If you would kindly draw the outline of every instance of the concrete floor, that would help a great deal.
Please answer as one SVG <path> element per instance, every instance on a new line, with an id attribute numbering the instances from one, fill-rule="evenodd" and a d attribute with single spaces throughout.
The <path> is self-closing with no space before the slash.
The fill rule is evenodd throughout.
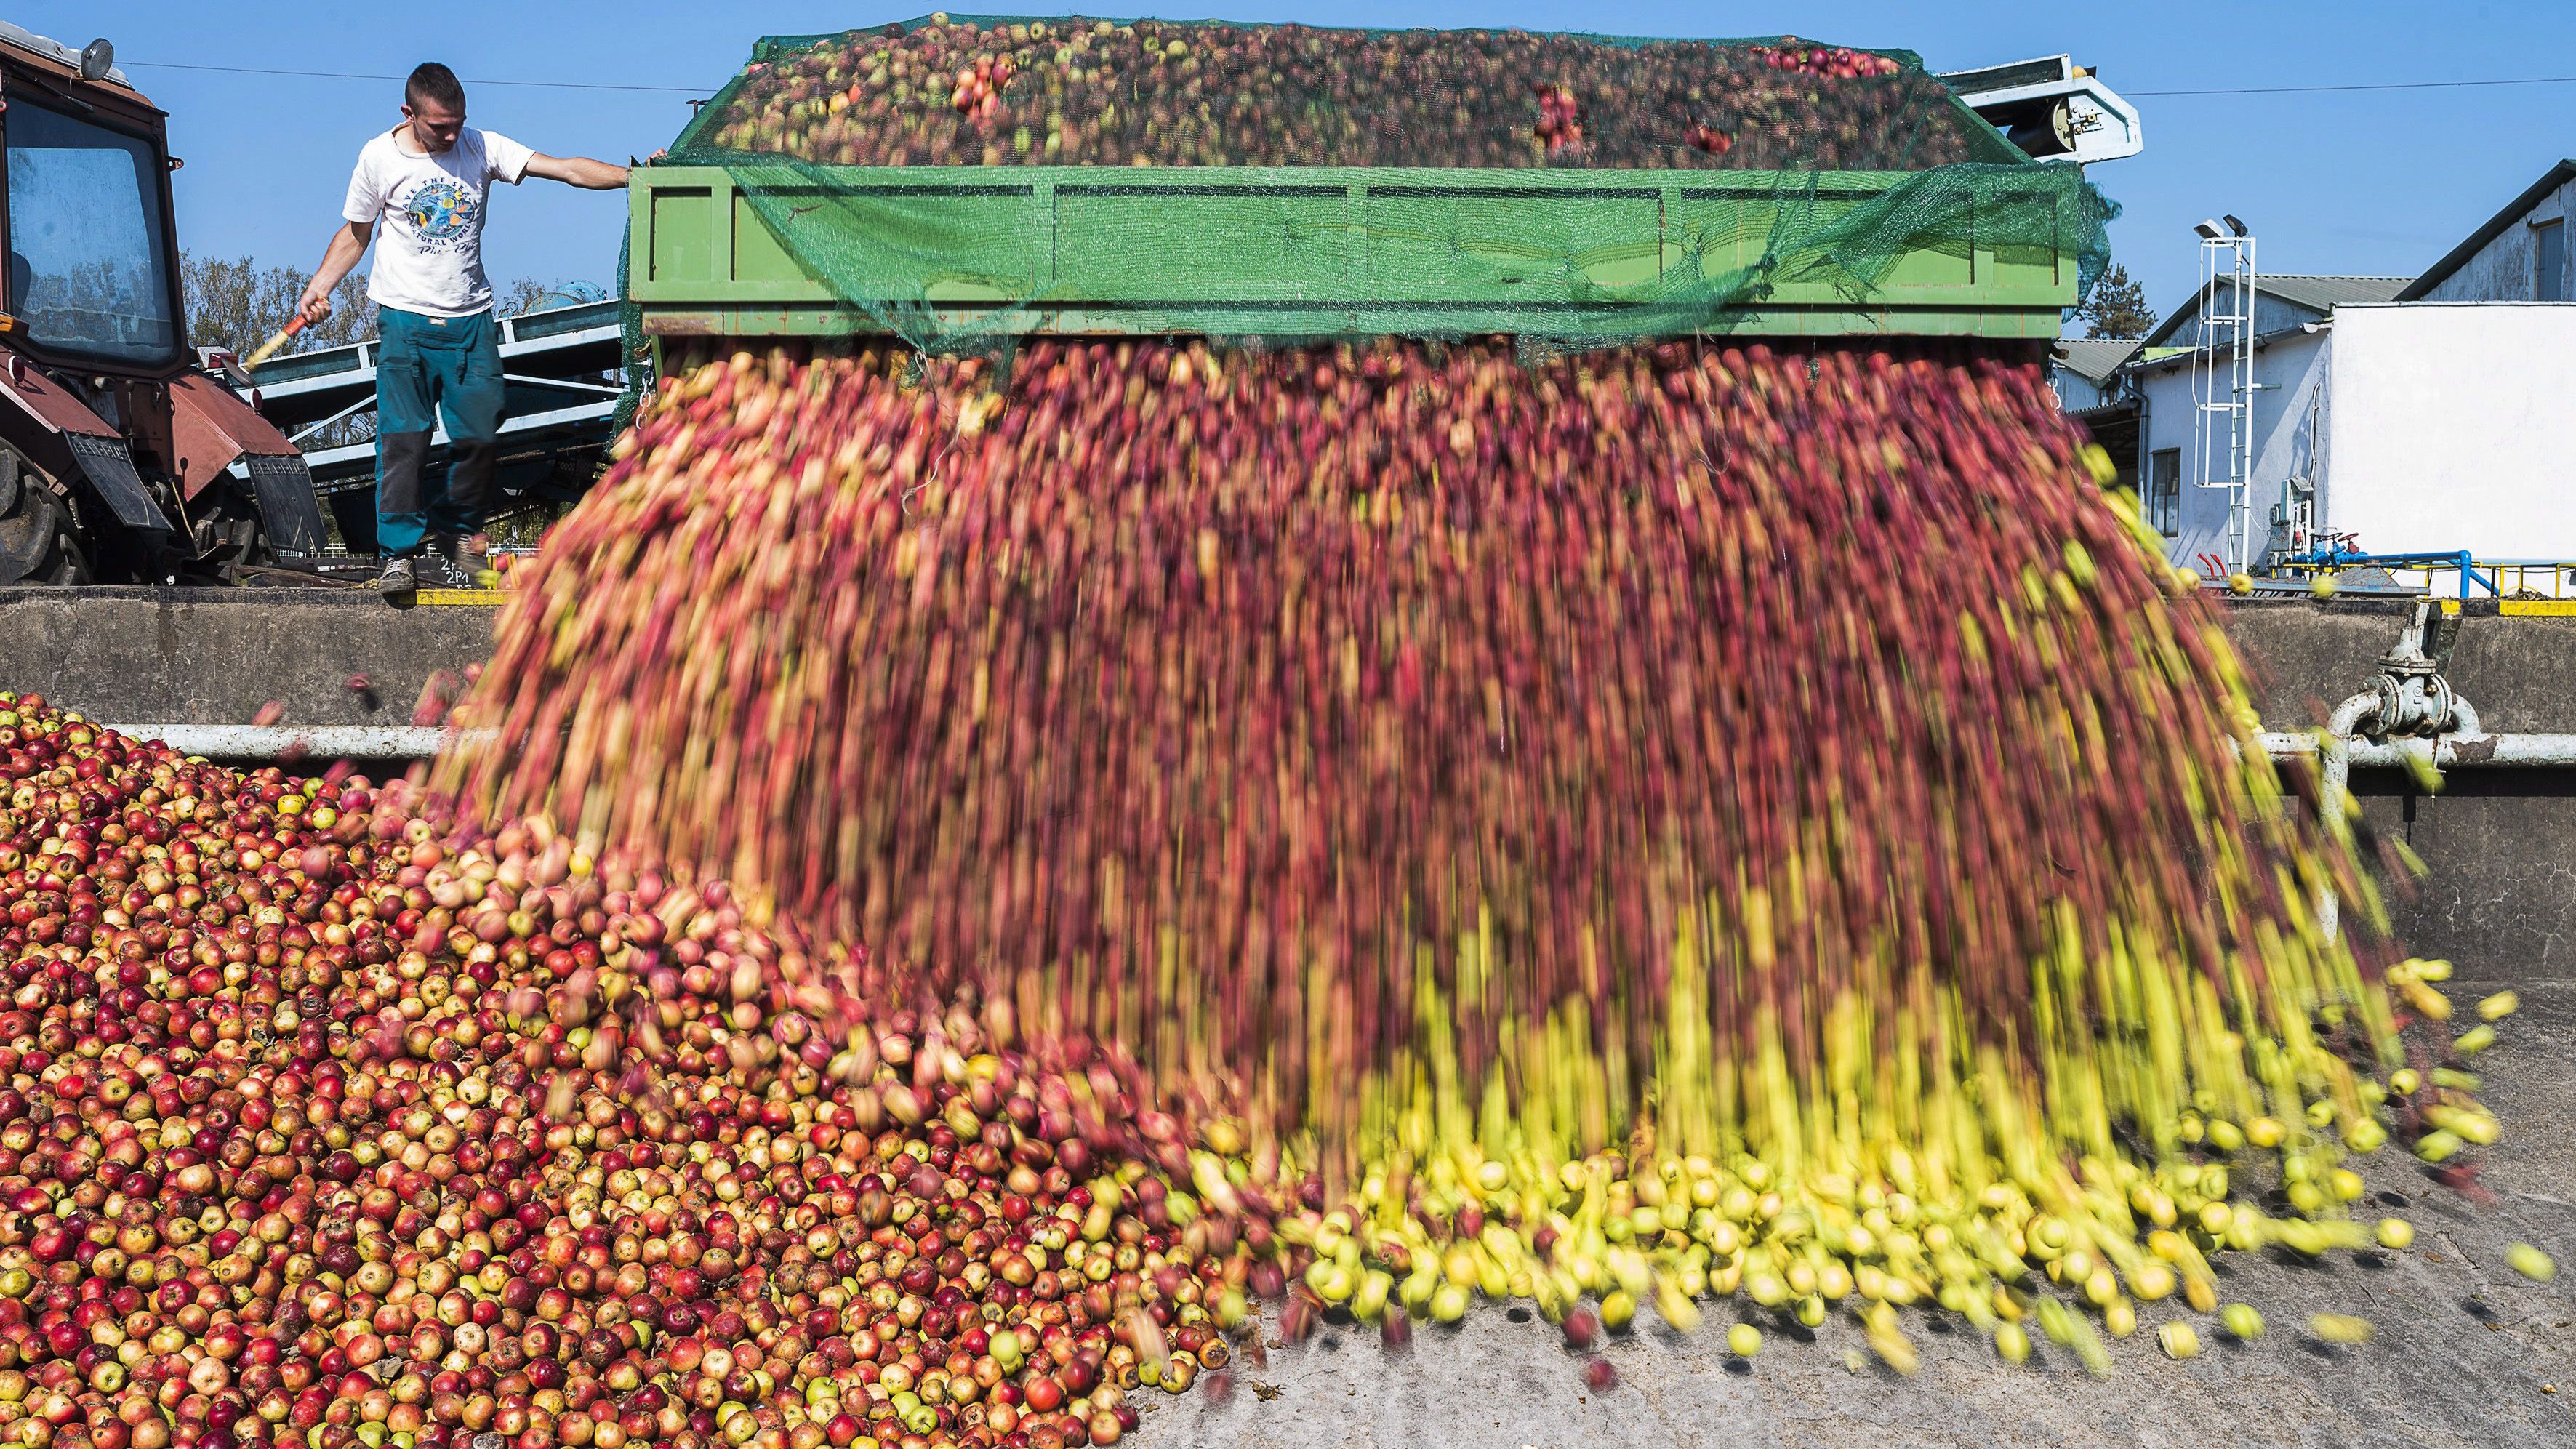
<path id="1" fill-rule="evenodd" d="M 2246 1346 L 2196 1317 L 2204 1352 L 2192 1362 L 2167 1361 L 2155 1347 L 2154 1324 L 2187 1311 L 2155 1304 L 2133 1338 L 2113 1345 L 2114 1374 L 2099 1381 L 2046 1345 L 2021 1369 L 2002 1365 L 1983 1338 L 1918 1316 L 1908 1322 L 1923 1362 L 1910 1381 L 1881 1367 L 1847 1318 L 1833 1318 L 1805 1344 L 1760 1319 L 1769 1343 L 1754 1364 L 1731 1360 L 1721 1339 L 1749 1300 L 1717 1305 L 1698 1334 L 1638 1333 L 1606 1349 L 1623 1382 L 1607 1395 L 1587 1395 L 1575 1357 L 1546 1323 L 1484 1308 L 1453 1332 L 1421 1328 L 1407 1357 L 1386 1356 L 1373 1330 L 1332 1326 L 1303 1347 L 1271 1349 L 1267 1368 L 1239 1367 L 1229 1403 L 1197 1391 L 1177 1399 L 1151 1394 L 1139 1442 L 1149 1446 L 1489 1445 L 1557 1449 L 1583 1445 L 1986 1445 L 2021 1444 L 2488 1446 L 2576 1444 L 2576 1082 L 2576 969 L 2540 977 L 2464 969 L 2448 994 L 2463 1003 L 2512 984 L 2524 1003 L 2481 1064 L 2486 1096 L 2507 1130 L 2483 1161 L 2492 1203 L 2477 1204 L 2426 1180 L 2401 1151 L 2384 1150 L 2366 1174 L 2389 1211 L 2411 1218 L 2420 1236 L 2404 1254 L 2336 1255 L 2313 1267 L 2291 1257 L 2221 1255 L 2222 1301 L 2244 1300 L 2265 1313 L 2270 1332 Z M 2370 1344 L 2341 1349 L 2309 1339 L 2303 1324 L 2312 1311 L 2359 1313 L 2377 1326 Z M 2551 1284 L 2532 1283 L 2503 1265 L 2512 1242 L 2533 1242 L 2567 1266 Z"/>

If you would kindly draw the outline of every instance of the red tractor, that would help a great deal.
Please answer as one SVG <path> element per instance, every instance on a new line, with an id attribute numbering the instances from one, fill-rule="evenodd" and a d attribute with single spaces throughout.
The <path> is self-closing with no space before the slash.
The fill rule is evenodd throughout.
<path id="1" fill-rule="evenodd" d="M 286 552 L 319 552 L 325 535 L 310 476 L 294 445 L 228 385 L 197 368 L 186 334 L 174 222 L 164 113 L 130 87 L 103 40 L 78 51 L 0 22 L 0 235 L 6 238 L 6 275 L 0 275 L 0 584 L 228 582 Z"/>

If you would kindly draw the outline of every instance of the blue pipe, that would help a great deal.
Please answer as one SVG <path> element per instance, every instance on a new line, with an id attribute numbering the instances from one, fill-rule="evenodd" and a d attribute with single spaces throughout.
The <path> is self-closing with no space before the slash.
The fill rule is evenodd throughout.
<path id="1" fill-rule="evenodd" d="M 2498 596 L 2499 592 L 2493 580 L 2474 570 L 2470 550 L 2439 552 L 2390 554 L 2367 554 L 2330 548 L 2290 558 L 2286 562 L 2294 565 L 2335 568 L 2369 565 L 2408 567 L 2438 565 L 2456 568 L 2460 574 L 2459 597 L 2464 603 L 2470 596 L 2470 585 L 2473 581 L 2484 587 L 2490 596 Z"/>

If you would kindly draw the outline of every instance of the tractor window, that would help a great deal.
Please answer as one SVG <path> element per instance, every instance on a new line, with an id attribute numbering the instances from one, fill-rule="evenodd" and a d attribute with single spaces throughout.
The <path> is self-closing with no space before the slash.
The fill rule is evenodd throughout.
<path id="1" fill-rule="evenodd" d="M 18 318 L 35 346 L 115 362 L 150 365 L 169 361 L 179 346 L 160 197 L 161 167 L 151 144 L 142 139 L 38 105 L 14 87 L 5 116 L 8 240 L 7 310 Z"/>

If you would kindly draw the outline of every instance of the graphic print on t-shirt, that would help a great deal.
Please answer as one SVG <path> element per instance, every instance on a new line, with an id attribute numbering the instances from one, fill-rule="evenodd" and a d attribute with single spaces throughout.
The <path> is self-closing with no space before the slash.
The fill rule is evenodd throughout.
<path id="1" fill-rule="evenodd" d="M 423 182 L 400 204 L 421 241 L 434 246 L 452 246 L 470 230 L 478 208 L 478 199 L 456 180 L 440 177 Z"/>

